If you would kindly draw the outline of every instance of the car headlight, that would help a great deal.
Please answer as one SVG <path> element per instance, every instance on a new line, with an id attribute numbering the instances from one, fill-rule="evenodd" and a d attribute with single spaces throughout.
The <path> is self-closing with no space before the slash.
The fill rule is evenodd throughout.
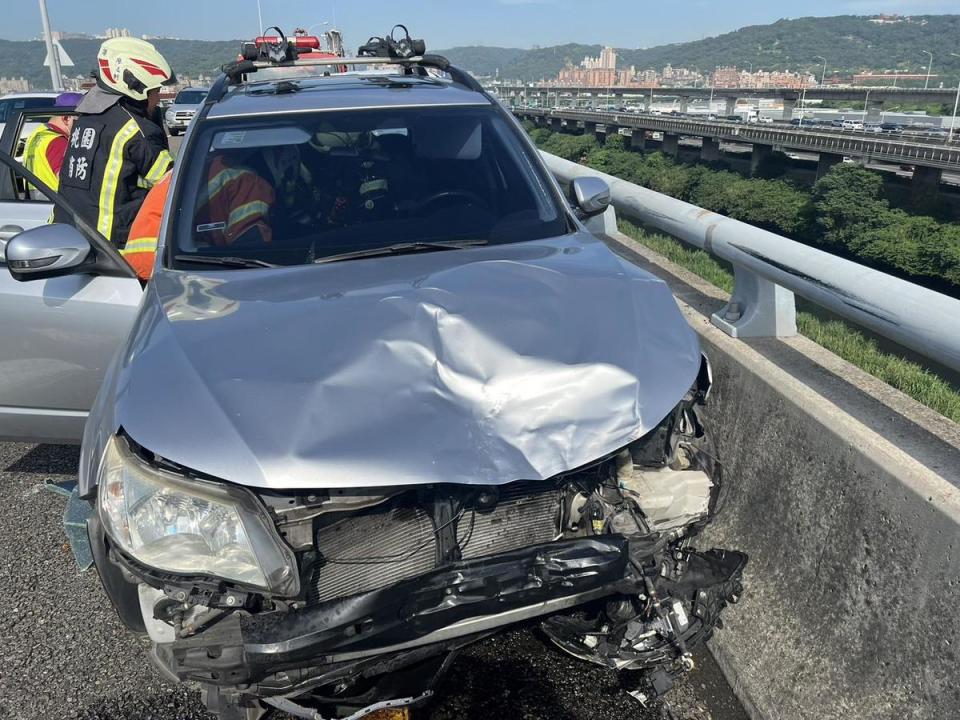
<path id="1" fill-rule="evenodd" d="M 172 122 L 175 118 L 175 114 L 173 110 L 169 109 L 165 112 L 164 116 L 167 122 Z"/>
<path id="2" fill-rule="evenodd" d="M 113 436 L 107 444 L 99 470 L 98 502 L 100 515 L 108 535 L 123 552 L 142 564 L 160 571 L 191 576 L 211 576 L 285 596 L 296 595 L 299 590 L 299 579 L 292 551 L 280 540 L 270 519 L 252 494 L 242 489 L 213 482 L 184 478 L 151 466 L 132 453 L 124 437 Z"/>

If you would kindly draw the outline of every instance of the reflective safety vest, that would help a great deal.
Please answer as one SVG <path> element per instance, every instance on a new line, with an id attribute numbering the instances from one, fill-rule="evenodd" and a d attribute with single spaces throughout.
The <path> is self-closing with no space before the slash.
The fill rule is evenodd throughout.
<path id="1" fill-rule="evenodd" d="M 272 186 L 252 169 L 243 166 L 230 164 L 221 157 L 216 158 L 210 166 L 208 182 L 200 200 L 195 216 L 195 239 L 198 245 L 206 244 L 220 246 L 230 245 L 246 233 L 255 233 L 259 241 L 269 243 L 273 239 L 269 216 L 275 198 Z"/>
<path id="2" fill-rule="evenodd" d="M 34 173 L 47 187 L 56 192 L 59 188 L 59 172 L 68 143 L 66 135 L 59 131 L 45 124 L 33 131 L 26 141 L 23 162 L 25 168 Z"/>
<path id="3" fill-rule="evenodd" d="M 151 277 L 158 244 L 158 237 L 164 208 L 170 184 L 171 173 L 167 173 L 148 193 L 134 220 L 125 247 L 119 252 L 135 271 L 140 279 L 146 281 Z"/>

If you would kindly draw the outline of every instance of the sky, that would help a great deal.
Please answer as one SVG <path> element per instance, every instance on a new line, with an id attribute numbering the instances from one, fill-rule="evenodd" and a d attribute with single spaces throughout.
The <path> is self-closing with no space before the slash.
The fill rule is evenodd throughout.
<path id="1" fill-rule="evenodd" d="M 397 21 L 409 26 L 412 36 L 426 39 L 428 48 L 440 49 L 461 45 L 489 45 L 526 48 L 573 42 L 635 48 L 700 39 L 756 24 L 765 24 L 781 18 L 846 14 L 870 15 L 879 13 L 930 14 L 960 13 L 960 0 L 732 0 L 675 0 L 657 3 L 645 0 L 407 0 L 259 0 L 264 24 L 290 29 L 299 25 L 321 31 L 323 22 L 337 23 L 350 47 L 360 44 L 372 35 L 384 35 Z M 52 29 L 96 34 L 108 27 L 126 27 L 135 35 L 149 34 L 194 39 L 231 39 L 252 37 L 258 26 L 257 0 L 47 0 Z M 41 36 L 40 10 L 36 0 L 2 0 L 4 19 L 0 39 L 29 39 Z"/>

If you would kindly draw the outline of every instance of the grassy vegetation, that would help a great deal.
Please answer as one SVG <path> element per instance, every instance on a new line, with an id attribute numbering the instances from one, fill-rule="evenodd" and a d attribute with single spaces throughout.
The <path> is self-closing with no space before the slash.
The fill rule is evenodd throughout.
<path id="1" fill-rule="evenodd" d="M 529 135 L 540 148 L 566 159 L 575 161 L 625 180 L 863 264 L 954 297 L 960 297 L 960 223 L 956 223 L 953 211 L 932 192 L 913 200 L 910 211 L 891 207 L 883 192 L 884 182 L 881 173 L 852 164 L 840 163 L 820 178 L 811 190 L 772 176 L 783 171 L 782 164 L 772 162 L 757 169 L 764 177 L 746 178 L 722 168 L 722 164 L 684 164 L 659 152 L 639 153 L 626 149 L 623 135 L 612 135 L 601 145 L 592 134 L 575 135 L 528 127 Z M 937 207 L 947 222 L 925 214 L 927 206 Z"/>
<path id="2" fill-rule="evenodd" d="M 797 323 L 799 332 L 837 355 L 955 422 L 960 422 L 960 392 L 943 379 L 916 363 L 880 349 L 874 339 L 865 335 L 849 324 L 838 320 L 825 320 L 809 312 L 797 312 Z M 733 290 L 733 275 L 730 268 L 704 251 L 692 248 L 669 236 L 651 233 L 621 218 L 619 225 L 622 232 L 654 251 L 716 286 L 728 292 Z"/>

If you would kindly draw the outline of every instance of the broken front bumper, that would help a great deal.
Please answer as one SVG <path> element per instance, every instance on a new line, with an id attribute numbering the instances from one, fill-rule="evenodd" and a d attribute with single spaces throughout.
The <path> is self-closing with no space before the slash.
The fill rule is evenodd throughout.
<path id="1" fill-rule="evenodd" d="M 656 647 L 657 664 L 683 655 L 686 640 L 712 632 L 720 607 L 736 599 L 745 557 L 738 553 L 728 553 L 704 586 L 683 587 L 682 594 L 652 567 L 653 580 L 640 574 L 644 550 L 620 535 L 604 535 L 537 545 L 495 556 L 451 563 L 439 569 L 383 588 L 288 613 L 233 613 L 198 634 L 156 647 L 156 658 L 170 675 L 223 688 L 256 686 L 256 695 L 293 694 L 362 674 L 392 673 L 427 657 L 444 654 L 513 623 L 568 611 L 600 599 L 636 597 L 654 584 L 675 596 L 683 595 L 691 617 L 678 638 L 667 638 Z M 576 632 L 569 636 L 560 628 L 546 626 L 553 640 L 569 650 L 581 640 Z"/>

